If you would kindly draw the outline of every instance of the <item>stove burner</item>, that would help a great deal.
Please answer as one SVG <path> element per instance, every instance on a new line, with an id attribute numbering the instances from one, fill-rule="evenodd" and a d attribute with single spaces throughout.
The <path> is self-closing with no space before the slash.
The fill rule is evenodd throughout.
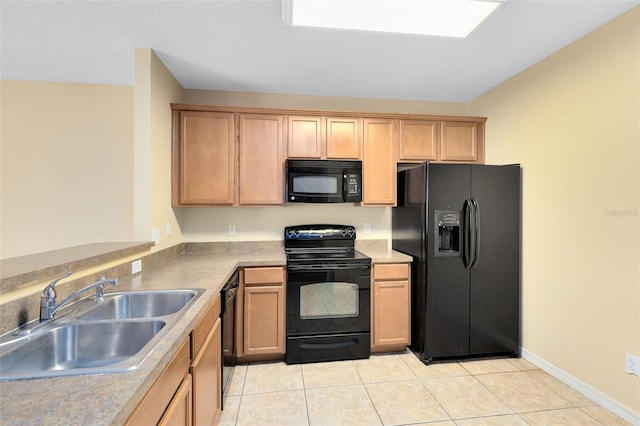
<path id="1" fill-rule="evenodd" d="M 337 262 L 342 265 L 347 264 L 370 264 L 370 258 L 354 249 L 354 243 L 356 236 L 356 231 L 353 226 L 337 225 L 300 225 L 285 228 L 285 249 L 288 265 L 321 264 Z"/>

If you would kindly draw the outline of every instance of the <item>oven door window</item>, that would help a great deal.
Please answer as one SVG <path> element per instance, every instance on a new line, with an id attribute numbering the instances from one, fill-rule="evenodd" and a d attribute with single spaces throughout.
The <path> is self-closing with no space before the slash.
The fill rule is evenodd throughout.
<path id="1" fill-rule="evenodd" d="M 367 332 L 370 328 L 370 267 L 361 268 L 319 271 L 287 271 L 287 290 L 286 294 L 287 304 L 287 335 L 292 336 L 357 332 Z"/>
<path id="2" fill-rule="evenodd" d="M 308 284 L 300 287 L 300 318 L 304 319 L 342 318 L 357 317 L 359 313 L 359 287 L 357 284 L 344 282 L 325 282 L 321 283 Z"/>

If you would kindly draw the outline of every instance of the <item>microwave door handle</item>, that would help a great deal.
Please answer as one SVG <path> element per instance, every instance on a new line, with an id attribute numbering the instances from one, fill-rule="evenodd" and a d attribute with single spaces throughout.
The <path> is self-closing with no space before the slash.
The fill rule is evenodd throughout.
<path id="1" fill-rule="evenodd" d="M 343 171 L 343 176 L 342 195 L 343 201 L 346 202 L 347 200 L 347 193 L 348 187 L 347 180 L 347 176 Z"/>

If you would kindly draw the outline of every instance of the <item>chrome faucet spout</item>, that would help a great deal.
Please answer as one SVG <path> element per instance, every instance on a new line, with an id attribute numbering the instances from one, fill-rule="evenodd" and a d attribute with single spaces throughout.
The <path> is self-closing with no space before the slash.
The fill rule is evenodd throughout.
<path id="1" fill-rule="evenodd" d="M 96 292 L 96 300 L 99 302 L 103 301 L 104 291 L 105 285 L 109 284 L 114 286 L 118 284 L 118 278 L 110 278 L 108 279 L 102 276 L 95 282 L 73 293 L 58 304 L 56 304 L 56 299 L 57 295 L 54 286 L 61 278 L 48 285 L 44 290 L 41 296 L 40 317 L 40 321 L 44 321 L 52 319 L 57 311 L 84 292 L 95 288 Z M 65 277 L 70 275 L 72 273 L 68 273 Z"/>

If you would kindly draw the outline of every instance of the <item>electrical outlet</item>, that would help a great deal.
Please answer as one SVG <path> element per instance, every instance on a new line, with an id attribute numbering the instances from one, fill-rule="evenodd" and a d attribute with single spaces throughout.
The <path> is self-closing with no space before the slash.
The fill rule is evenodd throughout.
<path id="1" fill-rule="evenodd" d="M 141 259 L 139 259 L 132 262 L 131 263 L 131 273 L 132 275 L 138 273 L 142 271 L 142 263 Z"/>
<path id="2" fill-rule="evenodd" d="M 156 245 L 160 244 L 160 230 L 158 229 L 153 229 L 152 233 L 152 237 L 155 244 Z"/>
<path id="3" fill-rule="evenodd" d="M 364 223 L 364 233 L 366 234 L 370 234 L 372 232 L 371 223 Z"/>
<path id="4" fill-rule="evenodd" d="M 169 237 L 172 235 L 172 226 L 171 222 L 167 222 L 166 225 L 166 236 Z"/>
<path id="5" fill-rule="evenodd" d="M 640 377 L 640 357 L 635 356 L 628 353 L 626 353 L 625 360 L 625 372 L 630 374 L 634 374 L 639 377 Z"/>
<path id="6" fill-rule="evenodd" d="M 237 235 L 236 234 L 236 228 L 234 224 L 230 224 L 228 227 L 228 235 L 233 236 Z"/>

